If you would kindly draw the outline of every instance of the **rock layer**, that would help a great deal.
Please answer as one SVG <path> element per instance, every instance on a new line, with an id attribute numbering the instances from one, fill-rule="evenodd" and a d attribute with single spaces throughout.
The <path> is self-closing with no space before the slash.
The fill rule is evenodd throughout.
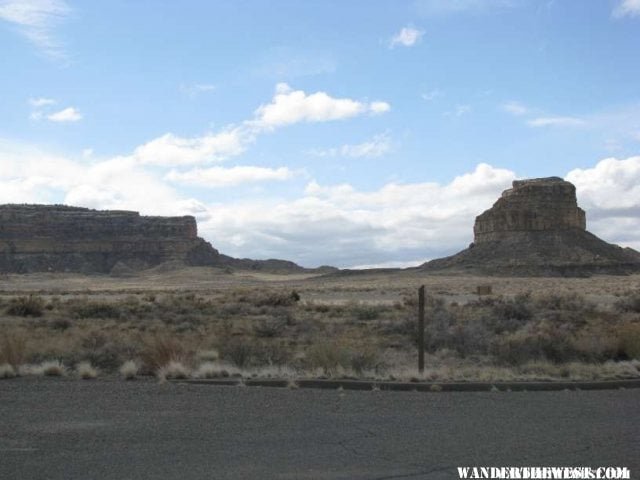
<path id="1" fill-rule="evenodd" d="M 513 188 L 505 191 L 492 208 L 479 215 L 476 219 L 474 227 L 474 243 L 478 244 L 498 240 L 505 237 L 508 232 L 527 231 L 542 231 L 576 229 L 586 230 L 586 219 L 584 210 L 578 207 L 576 197 L 576 191 L 574 185 L 557 177 L 550 177 L 537 179 L 514 181 Z"/>
<path id="2" fill-rule="evenodd" d="M 513 181 L 513 189 L 506 190 L 490 209 L 477 216 L 474 227 L 474 241 L 469 248 L 452 256 L 426 263 L 421 268 L 427 270 L 459 271 L 484 274 L 513 275 L 549 275 L 584 276 L 596 273 L 611 274 L 622 274 L 640 272 L 640 252 L 608 243 L 586 231 L 586 214 L 577 204 L 575 186 L 557 177 Z"/>
<path id="3" fill-rule="evenodd" d="M 178 262 L 188 265 L 215 265 L 220 255 L 209 243 L 198 237 L 195 218 L 190 216 L 174 217 L 147 217 L 131 211 L 98 211 L 84 208 L 54 205 L 0 205 L 0 271 L 22 273 L 40 271 L 71 271 L 89 273 L 108 273 L 117 265 L 119 270 L 129 268 L 135 270 L 151 267 L 166 262 Z"/>

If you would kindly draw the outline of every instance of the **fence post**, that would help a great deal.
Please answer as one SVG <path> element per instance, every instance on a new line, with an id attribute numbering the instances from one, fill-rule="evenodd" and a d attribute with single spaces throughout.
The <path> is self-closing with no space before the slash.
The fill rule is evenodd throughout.
<path id="1" fill-rule="evenodd" d="M 424 340 L 425 306 L 425 287 L 423 284 L 418 291 L 419 297 L 418 308 L 419 312 L 418 321 L 418 369 L 420 373 L 424 373 L 424 351 L 425 349 Z"/>

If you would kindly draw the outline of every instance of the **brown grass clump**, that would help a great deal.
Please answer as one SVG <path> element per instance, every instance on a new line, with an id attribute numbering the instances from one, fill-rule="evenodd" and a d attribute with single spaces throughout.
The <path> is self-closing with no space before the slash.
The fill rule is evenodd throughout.
<path id="1" fill-rule="evenodd" d="M 0 336 L 0 364 L 8 364 L 17 367 L 22 364 L 27 360 L 28 352 L 28 342 L 26 333 L 18 330 L 4 331 Z"/>
<path id="2" fill-rule="evenodd" d="M 325 374 L 330 375 L 334 374 L 341 368 L 347 368 L 349 364 L 349 358 L 348 351 L 343 347 L 335 342 L 323 341 L 313 345 L 306 351 L 305 358 L 306 366 L 311 369 L 321 369 Z"/>
<path id="3" fill-rule="evenodd" d="M 166 334 L 159 334 L 147 339 L 145 342 L 140 356 L 144 366 L 149 372 L 156 372 L 173 361 L 179 362 L 187 359 L 188 355 L 186 350 L 182 343 L 173 336 Z"/>
<path id="4" fill-rule="evenodd" d="M 640 292 L 634 291 L 635 292 L 630 292 L 615 302 L 615 307 L 618 311 L 623 312 L 627 312 L 640 313 Z"/>
<path id="5" fill-rule="evenodd" d="M 311 370 L 321 370 L 324 375 L 335 376 L 335 375 L 362 376 L 366 371 L 373 370 L 378 370 L 382 363 L 381 360 L 380 348 L 376 345 L 365 345 L 347 344 L 336 342 L 324 341 L 315 344 L 308 348 L 305 355 L 305 366 Z"/>
<path id="6" fill-rule="evenodd" d="M 640 359 L 640 324 L 626 324 L 619 328 L 620 342 L 620 348 L 622 353 L 629 359 Z"/>
<path id="7" fill-rule="evenodd" d="M 41 316 L 45 307 L 44 301 L 39 297 L 30 295 L 15 298 L 11 300 L 6 311 L 7 315 L 26 317 L 30 316 L 35 317 Z"/>
<path id="8" fill-rule="evenodd" d="M 42 375 L 47 376 L 65 376 L 67 373 L 67 369 L 61 361 L 57 360 L 51 361 L 46 361 L 42 363 L 39 367 L 39 371 Z M 36 371 L 33 372 L 36 373 Z"/>

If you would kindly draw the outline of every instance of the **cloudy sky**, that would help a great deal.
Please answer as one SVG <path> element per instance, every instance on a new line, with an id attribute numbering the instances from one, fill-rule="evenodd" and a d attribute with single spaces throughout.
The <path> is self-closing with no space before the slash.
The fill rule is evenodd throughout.
<path id="1" fill-rule="evenodd" d="M 289 259 L 306 266 L 406 266 L 459 251 L 471 241 L 473 220 L 516 178 L 558 175 L 577 185 L 579 202 L 587 212 L 588 228 L 608 241 L 640 249 L 640 0 L 326 0 L 321 2 L 284 0 L 151 1 L 0 0 L 0 203 L 58 203 L 102 209 L 130 209 L 153 215 L 195 215 L 202 235 L 223 253 L 239 257 Z"/>

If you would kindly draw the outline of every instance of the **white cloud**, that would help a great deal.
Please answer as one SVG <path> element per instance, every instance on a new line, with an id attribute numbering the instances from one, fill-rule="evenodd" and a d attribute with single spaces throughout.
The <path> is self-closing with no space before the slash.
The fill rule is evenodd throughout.
<path id="1" fill-rule="evenodd" d="M 444 116 L 457 117 L 461 117 L 468 114 L 472 111 L 472 107 L 470 105 L 460 104 L 459 104 L 451 111 L 445 112 Z"/>
<path id="2" fill-rule="evenodd" d="M 390 111 L 391 107 L 387 102 L 379 101 L 375 101 L 370 103 L 368 109 L 369 107 L 370 112 L 375 115 L 376 114 L 386 113 L 386 112 Z"/>
<path id="3" fill-rule="evenodd" d="M 255 181 L 286 180 L 294 174 L 286 168 L 266 168 L 260 167 L 202 168 L 181 172 L 141 164 L 134 156 L 123 156 L 106 159 L 71 159 L 28 147 L 12 145 L 0 139 L 0 203 L 64 203 L 101 209 L 130 209 L 149 215 L 194 215 L 199 219 L 199 233 L 224 253 L 240 257 L 289 259 L 307 265 L 333 264 L 339 266 L 402 266 L 424 259 L 441 257 L 466 247 L 473 237 L 472 229 L 475 216 L 490 207 L 516 176 L 514 172 L 483 164 L 447 183 L 389 183 L 369 192 L 348 184 L 324 185 L 311 181 L 296 199 L 282 200 L 262 197 L 208 204 L 189 195 L 188 190 L 180 190 L 180 184 L 199 184 L 207 187 L 237 185 Z M 579 203 L 586 210 L 589 230 L 610 242 L 640 248 L 640 155 L 624 159 L 606 158 L 591 168 L 573 170 L 565 177 L 576 185 Z"/>
<path id="4" fill-rule="evenodd" d="M 66 56 L 62 47 L 53 33 L 56 25 L 62 20 L 68 16 L 71 10 L 64 0 L 2 0 L 0 4 L 0 20 L 4 20 L 14 24 L 18 27 L 18 31 L 47 56 L 54 59 L 62 59 Z"/>
<path id="5" fill-rule="evenodd" d="M 530 109 L 525 106 L 519 102 L 515 101 L 510 101 L 502 104 L 500 108 L 504 111 L 512 115 L 517 116 L 521 116 L 530 113 Z"/>
<path id="6" fill-rule="evenodd" d="M 377 114 L 385 112 L 391 108 L 387 102 L 376 101 L 369 103 L 346 98 L 334 98 L 324 92 L 319 92 L 308 94 L 301 90 L 294 90 L 285 83 L 281 83 L 276 86 L 276 94 L 270 103 L 259 107 L 255 112 L 253 121 L 247 123 L 259 129 L 272 129 L 301 122 L 320 122 L 345 119 L 368 113 Z"/>
<path id="7" fill-rule="evenodd" d="M 403 28 L 395 35 L 390 39 L 389 43 L 389 47 L 393 49 L 398 46 L 411 47 L 415 45 L 420 41 L 424 34 L 424 31 L 415 28 L 411 26 L 408 26 Z"/>
<path id="8" fill-rule="evenodd" d="M 443 93 L 439 90 L 437 89 L 433 89 L 427 92 L 421 93 L 421 98 L 426 101 L 428 102 L 433 100 L 441 96 L 442 94 Z"/>
<path id="9" fill-rule="evenodd" d="M 47 115 L 47 119 L 54 122 L 75 122 L 80 121 L 83 117 L 81 113 L 74 107 L 69 107 L 60 111 Z"/>
<path id="10" fill-rule="evenodd" d="M 640 16 L 640 0 L 621 0 L 616 6 L 613 11 L 613 17 L 619 18 L 627 16 L 631 17 Z"/>
<path id="11" fill-rule="evenodd" d="M 579 203 L 587 212 L 587 229 L 609 242 L 618 243 L 640 250 L 640 201 L 640 156 L 634 156 L 625 159 L 607 158 L 597 163 L 593 168 L 581 169 L 574 169 L 567 174 L 566 179 L 576 186 Z"/>
<path id="12" fill-rule="evenodd" d="M 179 194 L 156 175 L 138 165 L 129 157 L 117 157 L 88 163 L 86 159 L 74 159 L 49 153 L 37 148 L 9 143 L 0 139 L 0 203 L 59 203 L 103 209 L 125 209 L 136 210 L 148 215 L 183 215 L 189 213 L 185 210 L 190 204 L 189 199 Z"/>
<path id="13" fill-rule="evenodd" d="M 28 101 L 29 104 L 34 107 L 40 107 L 52 105 L 56 104 L 56 100 L 54 99 L 47 98 L 41 97 L 37 97 L 39 98 L 30 98 Z"/>
<path id="14" fill-rule="evenodd" d="M 374 269 L 397 268 L 403 268 L 416 267 L 421 265 L 430 260 L 430 258 L 422 258 L 418 259 L 404 261 L 390 261 L 378 263 L 371 264 L 357 265 L 350 267 L 353 269 Z"/>
<path id="15" fill-rule="evenodd" d="M 212 84 L 199 83 L 197 84 L 181 84 L 179 87 L 180 92 L 192 99 L 194 99 L 202 93 L 210 92 L 216 89 L 216 86 Z"/>
<path id="16" fill-rule="evenodd" d="M 587 122 L 584 120 L 576 117 L 562 116 L 553 116 L 551 117 L 538 117 L 527 121 L 527 124 L 532 127 L 578 127 L 587 125 Z"/>
<path id="17" fill-rule="evenodd" d="M 237 127 L 231 127 L 223 131 L 192 138 L 184 138 L 168 133 L 150 141 L 136 148 L 133 156 L 142 164 L 169 166 L 197 164 L 212 162 L 218 162 L 240 154 L 245 150 L 247 144 L 253 140 L 252 135 L 244 129 Z"/>
<path id="18" fill-rule="evenodd" d="M 241 184 L 271 181 L 282 181 L 287 180 L 293 177 L 293 172 L 287 168 L 283 167 L 277 168 L 269 168 L 253 166 L 236 166 L 231 168 L 219 167 L 214 167 L 203 169 L 198 168 L 190 171 L 182 172 L 175 170 L 171 170 L 164 178 L 169 181 L 186 185 L 191 185 L 202 186 L 212 188 L 236 186 Z"/>
<path id="19" fill-rule="evenodd" d="M 438 257 L 464 247 L 472 239 L 473 218 L 492 204 L 503 189 L 508 187 L 515 175 L 511 172 L 483 165 L 447 184 L 427 183 L 402 184 L 392 183 L 372 191 L 361 191 L 349 185 L 321 185 L 311 182 L 298 198 L 287 200 L 250 198 L 209 205 L 192 197 L 155 168 L 139 164 L 134 157 L 116 157 L 104 160 L 69 159 L 30 148 L 15 148 L 0 141 L 0 203 L 19 202 L 59 203 L 103 209 L 130 209 L 149 215 L 197 215 L 200 233 L 224 253 L 241 257 L 290 259 L 306 265 L 332 264 L 343 266 L 380 264 Z M 292 174 L 286 169 L 261 169 L 254 167 L 235 167 L 227 169 L 202 169 L 198 172 L 168 175 L 175 180 L 200 181 L 207 186 L 268 179 L 286 179 Z"/>
<path id="20" fill-rule="evenodd" d="M 308 152 L 314 156 L 323 157 L 334 157 L 339 156 L 357 158 L 361 157 L 376 158 L 384 155 L 391 150 L 391 142 L 388 134 L 378 134 L 369 140 L 359 144 L 347 144 L 337 147 L 321 150 L 312 150 Z"/>
<path id="21" fill-rule="evenodd" d="M 490 206 L 514 178 L 514 173 L 482 164 L 473 171 L 444 185 L 435 183 L 388 184 L 375 191 L 363 192 L 350 185 L 322 186 L 315 182 L 308 183 L 304 196 L 289 202 L 246 202 L 211 206 L 211 220 L 202 225 L 201 230 L 217 237 L 217 246 L 223 251 L 246 256 L 246 251 L 261 258 L 284 257 L 309 265 L 326 263 L 342 266 L 381 264 L 389 262 L 406 262 L 421 258 L 434 258 L 464 248 L 472 239 L 472 230 L 474 217 Z"/>
<path id="22" fill-rule="evenodd" d="M 249 144 L 255 141 L 256 135 L 276 128 L 301 122 L 316 122 L 337 120 L 367 113 L 375 115 L 390 111 L 390 106 L 387 102 L 376 101 L 368 103 L 347 99 L 336 99 L 323 92 L 308 94 L 302 91 L 295 91 L 283 82 L 276 86 L 276 93 L 271 102 L 258 108 L 254 113 L 254 119 L 242 123 L 238 126 L 230 125 L 218 132 L 195 137 L 187 138 L 168 133 L 154 139 L 136 148 L 133 155 L 137 162 L 142 164 L 173 167 L 178 166 L 204 164 L 223 161 L 243 153 Z"/>

